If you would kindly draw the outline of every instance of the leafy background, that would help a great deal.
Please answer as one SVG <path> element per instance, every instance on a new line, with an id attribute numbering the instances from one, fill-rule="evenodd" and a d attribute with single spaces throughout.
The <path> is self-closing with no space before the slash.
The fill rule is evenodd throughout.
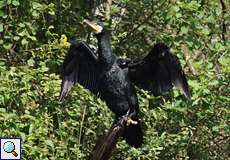
<path id="1" fill-rule="evenodd" d="M 95 16 L 97 7 L 106 6 L 107 21 L 105 21 L 112 33 L 112 43 L 113 51 L 118 55 L 126 57 L 142 57 L 150 50 L 154 43 L 162 41 L 169 45 L 174 53 L 179 57 L 189 80 L 192 94 L 192 101 L 188 102 L 178 91 L 174 90 L 161 97 L 154 97 L 146 92 L 138 90 L 142 121 L 145 131 L 144 145 L 139 149 L 130 148 L 124 141 L 120 141 L 112 159 L 123 159 L 127 160 L 136 159 L 170 159 L 180 160 L 188 159 L 197 160 L 228 159 L 230 155 L 230 113 L 230 16 L 229 12 L 230 6 L 230 0 L 214 0 L 210 1 L 200 0 L 165 0 L 161 1 L 147 0 L 93 1 L 77 0 L 73 1 L 63 0 L 0 0 L 0 137 L 21 137 L 23 141 L 23 159 L 33 160 L 58 159 L 86 159 L 93 148 L 97 139 L 111 124 L 113 120 L 113 115 L 102 101 L 80 86 L 76 86 L 63 104 L 56 102 L 60 89 L 60 80 L 59 75 L 61 66 L 66 50 L 59 47 L 59 39 L 62 34 L 66 34 L 69 39 L 86 41 L 95 44 L 95 40 L 82 23 L 83 18 Z"/>

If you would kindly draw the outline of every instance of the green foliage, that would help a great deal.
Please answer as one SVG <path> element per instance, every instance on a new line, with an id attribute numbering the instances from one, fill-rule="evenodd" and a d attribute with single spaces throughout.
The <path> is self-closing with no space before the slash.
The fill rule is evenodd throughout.
<path id="1" fill-rule="evenodd" d="M 107 23 L 112 32 L 112 44 L 115 53 L 122 56 L 135 57 L 142 57 L 149 51 L 155 42 L 163 41 L 169 45 L 180 60 L 188 77 L 192 93 L 192 101 L 188 102 L 176 89 L 160 97 L 155 97 L 141 90 L 138 91 L 142 123 L 145 130 L 145 144 L 139 149 L 130 148 L 123 140 L 118 143 L 118 148 L 112 159 L 124 159 L 128 160 L 135 159 L 213 159 L 228 159 L 229 155 L 230 130 L 229 126 L 230 88 L 230 14 L 226 13 L 224 17 L 227 31 L 225 35 L 227 40 L 222 41 L 222 9 L 219 1 L 186 0 L 152 1 L 123 0 L 113 2 L 111 10 L 111 19 Z M 76 86 L 63 104 L 57 102 L 61 82 L 59 76 L 61 65 L 66 51 L 59 47 L 59 39 L 61 34 L 65 34 L 71 39 L 89 40 L 95 43 L 94 39 L 88 34 L 88 30 L 81 23 L 84 18 L 91 15 L 89 6 L 85 1 L 79 0 L 75 1 L 7 0 L 0 0 L 0 111 L 0 137 L 21 137 L 23 141 L 23 159 L 85 159 L 93 149 L 98 136 L 102 135 L 105 129 L 109 128 L 113 121 L 113 116 L 106 105 L 99 99 L 80 86 Z M 229 6 L 229 2 L 223 1 Z"/>

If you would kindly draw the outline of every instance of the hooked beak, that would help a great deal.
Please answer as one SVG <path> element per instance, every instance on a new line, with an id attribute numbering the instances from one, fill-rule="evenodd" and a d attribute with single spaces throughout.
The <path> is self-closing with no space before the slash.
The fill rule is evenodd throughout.
<path id="1" fill-rule="evenodd" d="M 91 28 L 94 33 L 98 34 L 102 32 L 103 28 L 103 27 L 99 25 L 94 22 L 90 22 L 90 21 L 86 19 L 82 22 L 85 23 Z"/>

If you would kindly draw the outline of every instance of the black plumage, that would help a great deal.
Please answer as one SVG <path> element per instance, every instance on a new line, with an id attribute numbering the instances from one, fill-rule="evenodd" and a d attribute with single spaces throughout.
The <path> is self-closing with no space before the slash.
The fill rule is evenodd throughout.
<path id="1" fill-rule="evenodd" d="M 132 62 L 128 64 L 127 65 L 129 69 L 129 74 L 133 82 L 139 87 L 152 92 L 154 96 L 158 96 L 172 88 L 173 86 L 177 87 L 189 100 L 191 97 L 188 85 L 186 78 L 179 61 L 177 57 L 171 53 L 168 46 L 163 43 L 157 43 L 149 53 L 147 56 L 142 59 L 135 62 Z"/>
<path id="2" fill-rule="evenodd" d="M 63 67 L 61 76 L 62 78 L 61 91 L 59 99 L 61 102 L 68 93 L 74 84 L 77 82 L 83 86 L 91 91 L 92 93 L 97 94 L 98 92 L 98 76 L 99 70 L 97 69 L 98 63 L 97 65 L 98 58 L 95 54 L 87 44 L 83 42 L 73 42 L 70 47 L 68 53 L 65 58 L 63 63 Z"/>
<path id="3" fill-rule="evenodd" d="M 129 112 L 131 115 L 132 120 L 137 121 L 137 124 L 131 124 L 125 128 L 123 136 L 128 144 L 135 147 L 140 147 L 143 142 L 143 135 L 138 117 L 139 109 L 136 92 L 134 86 L 134 84 L 146 90 L 150 91 L 157 96 L 175 86 L 179 88 L 184 93 L 186 97 L 190 98 L 188 84 L 177 57 L 171 53 L 166 45 L 162 43 L 156 44 L 148 55 L 144 58 L 138 61 L 132 61 L 129 59 L 122 59 L 117 57 L 112 51 L 110 43 L 110 36 L 107 30 L 101 26 L 88 21 L 86 22 L 94 31 L 98 40 L 98 50 L 96 54 L 87 44 L 82 42 L 78 43 L 72 43 L 63 63 L 62 82 L 60 98 L 61 101 L 67 95 L 71 88 L 75 83 L 79 83 L 95 94 L 100 96 L 106 103 L 109 108 L 115 113 L 117 120 Z"/>

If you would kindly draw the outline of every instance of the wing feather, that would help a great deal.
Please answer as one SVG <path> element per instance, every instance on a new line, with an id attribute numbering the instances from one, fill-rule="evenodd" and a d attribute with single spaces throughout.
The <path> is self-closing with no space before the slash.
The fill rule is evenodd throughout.
<path id="1" fill-rule="evenodd" d="M 59 98 L 59 101 L 63 101 L 64 98 L 69 92 L 74 85 L 74 84 L 78 83 L 80 84 L 91 91 L 92 93 L 97 94 L 98 92 L 98 76 L 97 57 L 96 53 L 92 51 L 90 47 L 85 43 L 83 42 L 78 42 L 80 43 L 73 42 L 75 43 L 72 43 L 64 60 L 63 65 L 62 76 L 61 74 L 62 79 L 61 90 Z"/>
<path id="2" fill-rule="evenodd" d="M 180 90 L 189 100 L 191 97 L 188 84 L 184 73 L 180 64 L 179 59 L 175 56 L 177 55 L 172 54 L 169 49 L 166 45 L 162 43 L 157 43 L 150 52 L 145 58 L 135 62 L 128 63 L 129 73 L 132 81 L 138 86 L 153 93 L 153 95 L 158 96 L 165 92 L 169 90 L 174 86 Z"/>

